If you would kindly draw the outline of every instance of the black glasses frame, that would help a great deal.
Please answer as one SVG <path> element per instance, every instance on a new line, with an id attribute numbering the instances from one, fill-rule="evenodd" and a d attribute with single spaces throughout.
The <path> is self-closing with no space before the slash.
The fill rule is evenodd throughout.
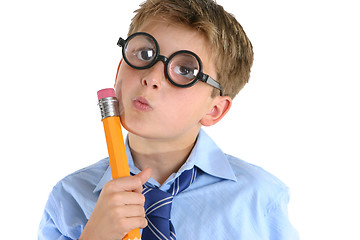
<path id="1" fill-rule="evenodd" d="M 160 48 L 158 43 L 155 38 L 151 35 L 147 33 L 143 32 L 138 32 L 131 35 L 125 40 L 120 37 L 117 43 L 118 46 L 122 48 L 122 54 L 125 61 L 128 65 L 135 69 L 141 70 L 150 68 L 154 65 L 159 61 L 163 62 L 165 66 L 165 74 L 166 78 L 170 81 L 170 83 L 178 87 L 183 88 L 187 88 L 192 86 L 198 82 L 199 80 L 212 86 L 220 90 L 220 96 L 224 95 L 223 94 L 223 89 L 220 83 L 215 80 L 208 75 L 202 72 L 203 67 L 201 59 L 194 53 L 190 51 L 186 50 L 181 50 L 174 53 L 168 58 L 166 56 L 160 55 Z M 168 70 L 168 65 L 171 60 L 176 56 L 183 53 L 186 54 L 191 55 L 196 58 L 199 64 L 199 71 L 195 78 L 190 83 L 183 85 L 177 83 L 173 81 L 169 75 Z M 138 35 L 142 35 L 147 37 L 151 39 L 154 43 L 156 48 L 155 58 L 147 65 L 140 67 L 134 65 L 130 63 L 130 62 L 127 58 L 125 53 L 127 44 L 130 40 Z"/>

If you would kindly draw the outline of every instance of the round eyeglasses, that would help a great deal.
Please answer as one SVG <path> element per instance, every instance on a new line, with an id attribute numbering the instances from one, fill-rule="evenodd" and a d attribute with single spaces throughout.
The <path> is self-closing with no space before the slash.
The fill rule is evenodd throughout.
<path id="1" fill-rule="evenodd" d="M 165 76 L 172 84 L 178 87 L 185 88 L 190 87 L 197 83 L 199 80 L 212 86 L 220 90 L 220 94 L 222 97 L 222 86 L 215 80 L 202 72 L 202 63 L 199 57 L 193 52 L 185 50 L 178 51 L 174 53 L 168 58 L 160 54 L 159 46 L 154 37 L 147 33 L 143 32 L 138 32 L 129 36 L 126 40 L 119 38 L 117 45 L 122 48 L 123 58 L 128 65 L 135 69 L 146 69 L 150 68 L 159 61 L 162 61 L 165 65 Z"/>

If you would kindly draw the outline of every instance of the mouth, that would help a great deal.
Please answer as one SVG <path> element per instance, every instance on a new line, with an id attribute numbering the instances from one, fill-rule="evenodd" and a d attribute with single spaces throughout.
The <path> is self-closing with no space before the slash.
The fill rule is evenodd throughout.
<path id="1" fill-rule="evenodd" d="M 136 109 L 140 111 L 151 111 L 152 109 L 152 108 L 146 98 L 142 97 L 135 97 L 137 98 L 133 99 L 133 105 L 135 108 Z"/>

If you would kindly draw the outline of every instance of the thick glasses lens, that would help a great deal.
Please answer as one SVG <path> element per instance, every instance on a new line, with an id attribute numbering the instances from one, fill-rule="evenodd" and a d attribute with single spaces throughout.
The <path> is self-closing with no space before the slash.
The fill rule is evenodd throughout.
<path id="1" fill-rule="evenodd" d="M 157 50 L 155 42 L 149 37 L 145 35 L 136 35 L 127 41 L 127 43 L 124 48 L 125 57 L 130 64 L 136 67 L 143 68 L 148 66 L 152 64 L 155 59 Z"/>
<path id="2" fill-rule="evenodd" d="M 170 57 L 168 65 L 168 73 L 171 80 L 177 84 L 182 85 L 187 85 L 193 81 L 194 81 L 198 74 L 200 70 L 200 66 L 199 62 L 196 57 L 191 54 L 182 52 L 179 52 Z"/>

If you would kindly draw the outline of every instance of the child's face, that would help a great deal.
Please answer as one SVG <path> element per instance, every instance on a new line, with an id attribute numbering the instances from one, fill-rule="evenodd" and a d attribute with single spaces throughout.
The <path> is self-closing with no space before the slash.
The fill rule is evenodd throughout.
<path id="1" fill-rule="evenodd" d="M 122 60 L 115 86 L 117 96 L 121 103 L 122 113 L 121 119 L 124 126 L 129 132 L 148 138 L 162 139 L 177 138 L 189 132 L 197 133 L 201 126 L 200 121 L 212 108 L 214 98 L 210 97 L 213 87 L 200 81 L 190 88 L 180 88 L 173 85 L 167 80 L 165 76 L 164 63 L 160 61 L 150 68 L 143 70 L 137 70 L 132 68 Z M 216 73 L 214 63 L 212 62 L 208 53 L 208 45 L 204 37 L 199 33 L 184 26 L 171 24 L 156 20 L 146 22 L 139 30 L 139 32 L 146 32 L 153 36 L 159 44 L 160 50 L 160 54 L 168 57 L 173 53 L 180 50 L 188 50 L 193 52 L 199 56 L 203 64 L 203 72 L 216 79 Z"/>

